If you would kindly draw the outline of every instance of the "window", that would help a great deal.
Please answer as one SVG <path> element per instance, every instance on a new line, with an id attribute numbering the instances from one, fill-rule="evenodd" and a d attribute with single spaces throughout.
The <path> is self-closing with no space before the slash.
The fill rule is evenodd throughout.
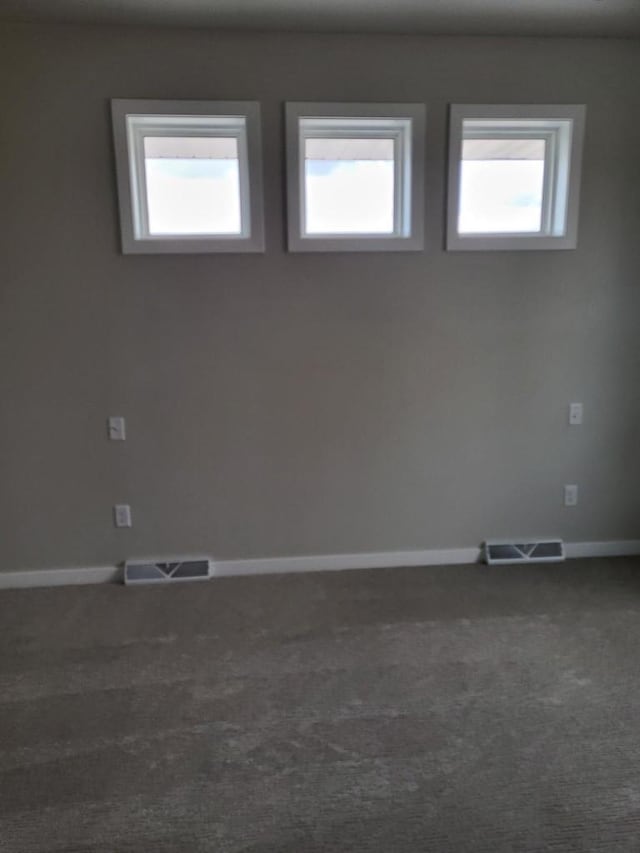
<path id="1" fill-rule="evenodd" d="M 112 106 L 123 252 L 130 253 L 255 252 L 264 250 L 259 115 L 259 105 L 248 102 L 157 101 L 113 100 Z"/>
<path id="2" fill-rule="evenodd" d="M 387 105 L 288 103 L 287 108 L 288 209 L 289 251 L 382 251 L 417 250 L 423 247 L 425 107 L 417 104 Z"/>
<path id="3" fill-rule="evenodd" d="M 576 247 L 581 156 L 585 114 L 585 106 L 482 106 L 452 105 L 450 117 L 450 145 L 447 248 L 459 250 L 530 249 L 568 249 Z"/>

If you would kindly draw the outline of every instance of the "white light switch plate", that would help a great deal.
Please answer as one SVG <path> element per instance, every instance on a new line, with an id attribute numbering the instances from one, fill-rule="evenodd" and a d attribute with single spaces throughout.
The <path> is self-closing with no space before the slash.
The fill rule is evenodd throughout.
<path id="1" fill-rule="evenodd" d="M 120 440 L 124 441 L 126 438 L 126 426 L 124 417 L 117 416 L 117 417 L 108 417 L 108 435 L 110 440 Z"/>
<path id="2" fill-rule="evenodd" d="M 570 403 L 569 408 L 569 425 L 581 425 L 583 422 L 583 403 Z"/>

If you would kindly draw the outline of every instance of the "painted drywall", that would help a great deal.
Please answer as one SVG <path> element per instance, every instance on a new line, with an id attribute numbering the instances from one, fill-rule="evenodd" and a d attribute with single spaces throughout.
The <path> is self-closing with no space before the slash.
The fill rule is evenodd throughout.
<path id="1" fill-rule="evenodd" d="M 640 15 L 636 0 L 609 0 L 605 3 L 580 0 L 518 0 L 517 6 L 510 0 L 433 0 L 392 0 L 322 0 L 221 0 L 121 0 L 92 0 L 86 3 L 73 0 L 3 0 L 0 15 L 14 20 L 154 24 L 160 25 L 296 31 L 413 33 L 424 32 L 432 34 L 609 36 L 628 37 L 640 35 Z"/>
<path id="2" fill-rule="evenodd" d="M 0 568 L 4 571 L 55 566 L 110 565 L 128 556 L 202 551 L 224 559 L 475 546 L 484 538 L 553 533 L 572 541 L 640 538 L 640 334 L 640 223 L 637 181 L 640 49 L 635 41 L 244 34 L 114 27 L 9 25 L 0 36 L 3 87 L 0 360 L 2 431 Z M 120 253 L 109 108 L 111 97 L 251 99 L 262 103 L 267 252 L 256 256 L 124 256 Z M 283 104 L 284 100 L 425 101 L 427 105 L 427 250 L 418 253 L 296 255 L 285 252 Z M 446 112 L 448 102 L 587 103 L 579 243 L 577 251 L 450 253 L 443 251 Z M 133 529 L 113 529 L 111 506 L 125 501 L 133 506 Z M 127 442 L 107 441 L 106 416 L 127 417 Z M 562 507 L 563 483 L 579 483 L 581 504 L 572 510 Z M 568 401 L 585 403 L 584 426 L 567 427 Z"/>

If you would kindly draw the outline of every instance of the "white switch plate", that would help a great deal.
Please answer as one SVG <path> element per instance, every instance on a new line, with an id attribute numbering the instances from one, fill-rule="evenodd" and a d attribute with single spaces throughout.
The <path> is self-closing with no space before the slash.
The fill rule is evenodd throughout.
<path id="1" fill-rule="evenodd" d="M 564 505 L 567 507 L 572 507 L 578 505 L 578 486 L 574 484 L 570 485 L 564 485 Z"/>
<path id="2" fill-rule="evenodd" d="M 569 403 L 569 425 L 581 425 L 583 422 L 583 404 L 578 402 L 574 403 Z"/>
<path id="3" fill-rule="evenodd" d="M 130 505 L 122 505 L 114 505 L 114 522 L 116 527 L 121 528 L 128 528 L 132 527 L 132 521 Z"/>
<path id="4" fill-rule="evenodd" d="M 110 440 L 120 440 L 124 441 L 126 438 L 126 426 L 124 417 L 117 416 L 117 417 L 108 417 L 108 435 Z"/>

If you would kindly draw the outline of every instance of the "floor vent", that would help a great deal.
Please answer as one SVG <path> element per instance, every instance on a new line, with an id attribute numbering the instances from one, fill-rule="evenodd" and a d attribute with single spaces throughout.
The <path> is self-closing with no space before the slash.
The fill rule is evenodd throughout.
<path id="1" fill-rule="evenodd" d="M 174 558 L 166 561 L 158 560 L 126 561 L 124 569 L 124 582 L 128 585 L 161 583 L 200 580 L 208 580 L 213 573 L 213 562 L 207 557 L 190 557 L 188 558 Z"/>
<path id="2" fill-rule="evenodd" d="M 506 541 L 487 541 L 484 546 L 484 553 L 487 564 L 492 565 L 540 562 L 557 562 L 565 559 L 564 542 L 559 539 L 541 540 L 520 542 Z"/>

